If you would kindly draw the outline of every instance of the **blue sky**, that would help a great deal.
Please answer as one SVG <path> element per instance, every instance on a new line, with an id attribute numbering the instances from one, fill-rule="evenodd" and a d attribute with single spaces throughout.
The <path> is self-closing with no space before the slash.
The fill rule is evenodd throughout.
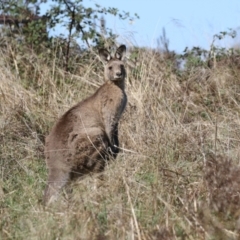
<path id="1" fill-rule="evenodd" d="M 163 27 L 165 28 L 167 37 L 170 42 L 170 50 L 174 50 L 181 53 L 186 47 L 200 46 L 208 50 L 213 39 L 213 35 L 230 28 L 240 30 L 240 0 L 121 0 L 117 1 L 107 0 L 84 0 L 86 4 L 92 4 L 97 3 L 102 6 L 107 6 L 115 7 L 121 10 L 127 11 L 133 14 L 136 13 L 141 17 L 131 24 L 127 21 L 120 21 L 115 17 L 107 17 L 107 26 L 113 29 L 115 33 L 121 35 L 120 41 L 124 41 L 134 45 L 154 47 L 158 39 L 162 32 Z M 239 37 L 233 40 L 229 37 L 219 42 L 222 47 L 230 47 L 240 41 Z"/>
<path id="2" fill-rule="evenodd" d="M 167 37 L 170 40 L 169 49 L 181 53 L 187 45 L 190 48 L 194 46 L 199 46 L 208 50 L 213 39 L 213 35 L 217 34 L 221 31 L 225 31 L 231 28 L 236 30 L 240 33 L 240 0 L 118 0 L 83 0 L 83 6 L 92 6 L 96 3 L 104 7 L 113 7 L 129 12 L 133 15 L 136 13 L 141 17 L 133 22 L 119 20 L 117 17 L 105 16 L 107 27 L 113 29 L 113 32 L 120 35 L 119 42 L 130 45 L 156 47 L 157 40 L 162 33 L 162 29 L 165 28 Z M 228 37 L 219 42 L 218 45 L 224 47 L 231 47 L 239 43 L 240 45 L 240 37 L 233 39 Z"/>

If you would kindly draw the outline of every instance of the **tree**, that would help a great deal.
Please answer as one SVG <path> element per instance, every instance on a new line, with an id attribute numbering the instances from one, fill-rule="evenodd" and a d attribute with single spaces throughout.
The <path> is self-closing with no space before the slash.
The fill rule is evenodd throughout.
<path id="1" fill-rule="evenodd" d="M 48 38 L 47 27 L 47 22 L 45 17 L 40 17 L 40 4 L 43 3 L 43 0 L 29 0 L 31 1 L 23 0 L 19 1 L 13 0 L 3 0 L 0 5 L 0 24 L 3 24 L 2 31 L 2 35 L 5 36 L 12 37 L 23 40 L 24 35 L 24 41 L 29 45 L 33 47 L 41 43 L 46 42 Z"/>
<path id="2" fill-rule="evenodd" d="M 81 48 L 101 47 L 103 46 L 106 39 L 114 41 L 117 36 L 112 33 L 111 29 L 107 29 L 105 23 L 103 16 L 107 14 L 118 16 L 121 20 L 133 19 L 128 12 L 123 11 L 121 12 L 116 8 L 110 7 L 106 8 L 96 4 L 95 8 L 85 7 L 83 4 L 83 0 L 77 0 L 73 1 L 69 0 L 52 0 L 52 5 L 49 4 L 49 8 L 47 11 L 45 16 L 40 16 L 41 5 L 47 1 L 45 0 L 4 0 L 0 6 L 0 14 L 3 16 L 12 16 L 14 20 L 14 23 L 19 33 L 23 34 L 25 42 L 33 47 L 39 48 L 39 44 L 50 42 L 51 38 L 49 38 L 47 30 L 50 31 L 56 27 L 60 27 L 66 29 L 66 34 L 57 36 L 60 39 L 65 42 L 65 51 L 64 51 L 66 62 L 65 70 L 69 70 L 68 65 L 71 48 L 71 45 L 77 42 L 81 43 Z M 19 24 L 24 19 L 31 19 L 32 16 L 39 17 L 39 21 L 28 21 L 27 24 Z M 138 18 L 137 13 L 133 17 Z M 100 22 L 99 26 L 96 24 Z"/>

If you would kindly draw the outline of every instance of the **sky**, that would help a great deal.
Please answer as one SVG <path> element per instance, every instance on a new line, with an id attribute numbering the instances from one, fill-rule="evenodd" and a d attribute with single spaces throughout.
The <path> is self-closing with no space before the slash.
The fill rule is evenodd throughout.
<path id="1" fill-rule="evenodd" d="M 236 30 L 239 34 L 235 39 L 228 37 L 216 43 L 222 47 L 231 47 L 240 43 L 240 4 L 240 0 L 117 0 L 83 0 L 84 7 L 93 7 L 95 3 L 105 7 L 114 7 L 120 10 L 128 12 L 133 16 L 136 12 L 140 18 L 132 22 L 125 20 L 119 20 L 118 17 L 105 16 L 107 27 L 111 28 L 114 32 L 120 36 L 118 39 L 119 43 L 124 43 L 130 46 L 136 46 L 157 47 L 157 40 L 162 34 L 163 28 L 165 29 L 167 38 L 169 39 L 169 50 L 173 50 L 179 53 L 183 52 L 186 47 L 191 48 L 194 46 L 199 46 L 208 50 L 213 40 L 213 36 L 223 31 L 228 31 L 229 28 Z"/>
<path id="2" fill-rule="evenodd" d="M 123 41 L 133 45 L 141 46 L 156 47 L 157 41 L 162 34 L 163 27 L 165 29 L 167 38 L 169 39 L 169 49 L 179 52 L 182 52 L 187 45 L 190 48 L 194 46 L 199 46 L 208 50 L 212 42 L 214 34 L 217 34 L 222 31 L 226 31 L 230 28 L 237 30 L 240 34 L 240 0 L 122 0 L 118 1 L 108 0 L 85 0 L 85 2 L 91 5 L 97 3 L 102 6 L 108 7 L 110 6 L 129 12 L 133 15 L 136 13 L 141 17 L 133 22 L 121 21 L 116 17 L 106 17 L 107 26 L 113 29 L 113 31 L 121 36 L 120 41 Z M 236 44 L 240 43 L 240 37 L 233 39 L 230 37 L 226 37 L 225 39 L 218 42 L 218 45 L 224 47 L 231 47 Z"/>

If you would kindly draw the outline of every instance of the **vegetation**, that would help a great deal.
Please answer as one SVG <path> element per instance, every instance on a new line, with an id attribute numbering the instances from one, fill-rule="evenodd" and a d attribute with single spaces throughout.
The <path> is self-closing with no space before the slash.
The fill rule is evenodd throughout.
<path id="1" fill-rule="evenodd" d="M 128 99 L 128 105 L 119 127 L 120 141 L 122 150 L 117 159 L 109 165 L 101 175 L 86 176 L 83 180 L 72 183 L 61 195 L 58 201 L 46 209 L 41 202 L 46 181 L 47 173 L 44 160 L 44 140 L 56 119 L 74 104 L 93 93 L 103 82 L 103 68 L 94 50 L 94 43 L 90 49 L 73 50 L 69 59 L 69 68 L 66 72 L 63 45 L 58 38 L 51 40 L 51 45 L 41 45 L 41 51 L 34 50 L 28 43 L 16 44 L 16 38 L 8 35 L 1 37 L 0 58 L 0 217 L 0 239 L 163 239 L 239 239 L 240 229 L 240 169 L 239 165 L 240 143 L 240 109 L 239 56 L 236 49 L 219 51 L 214 47 L 205 55 L 211 58 L 201 56 L 206 52 L 195 48 L 180 56 L 168 50 L 166 36 L 161 38 L 165 50 L 155 50 L 135 47 L 129 50 L 128 73 L 126 88 Z M 182 58 L 186 67 L 179 67 Z M 103 43 L 107 45 L 108 41 L 104 38 Z"/>

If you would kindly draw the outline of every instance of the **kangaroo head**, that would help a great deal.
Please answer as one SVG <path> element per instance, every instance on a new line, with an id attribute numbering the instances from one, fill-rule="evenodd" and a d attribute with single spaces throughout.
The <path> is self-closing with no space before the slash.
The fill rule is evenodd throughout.
<path id="1" fill-rule="evenodd" d="M 110 53 L 105 49 L 101 49 L 99 50 L 99 54 L 102 59 L 106 64 L 104 69 L 104 73 L 105 79 L 107 82 L 108 80 L 115 81 L 124 80 L 126 75 L 126 73 L 123 61 L 122 60 L 126 52 L 126 47 L 125 45 L 121 45 L 116 51 L 114 57 L 112 57 Z"/>

